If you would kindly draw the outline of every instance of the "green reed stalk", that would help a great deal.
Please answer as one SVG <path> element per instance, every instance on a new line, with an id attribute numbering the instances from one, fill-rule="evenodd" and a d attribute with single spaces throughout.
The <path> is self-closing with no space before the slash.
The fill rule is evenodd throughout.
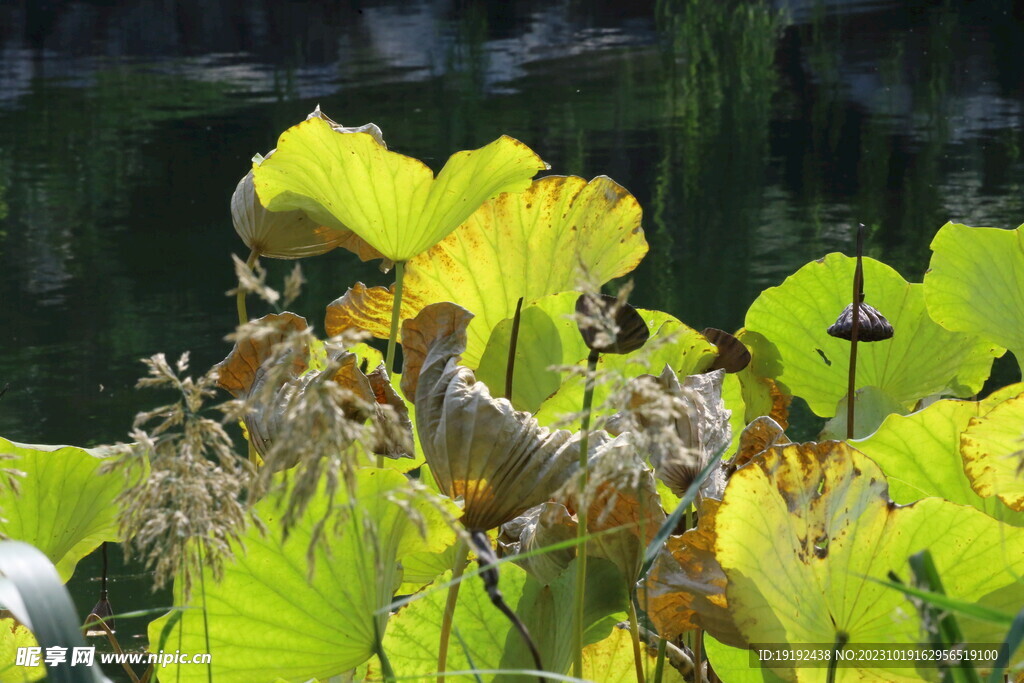
<path id="1" fill-rule="evenodd" d="M 437 670 L 438 672 L 437 683 L 445 683 L 445 673 L 447 665 L 447 656 L 454 613 L 462 577 L 468 557 L 469 545 L 460 537 L 456 553 L 456 558 L 454 562 L 452 578 L 454 582 L 449 587 L 445 609 L 442 621 Z"/>
<path id="2" fill-rule="evenodd" d="M 579 462 L 580 474 L 579 494 L 576 508 L 578 524 L 577 529 L 577 552 L 575 598 L 575 617 L 573 625 L 573 649 L 574 655 L 573 674 L 574 678 L 582 678 L 582 658 L 584 623 L 584 607 L 587 554 L 585 539 L 587 532 L 587 512 L 586 491 L 588 480 L 588 446 L 596 367 L 600 355 L 598 351 L 590 350 L 583 403 Z"/>

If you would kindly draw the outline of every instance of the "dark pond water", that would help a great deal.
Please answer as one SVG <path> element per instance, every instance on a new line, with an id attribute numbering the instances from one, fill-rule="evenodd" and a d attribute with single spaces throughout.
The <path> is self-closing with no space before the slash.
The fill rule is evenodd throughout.
<path id="1" fill-rule="evenodd" d="M 192 351 L 194 368 L 202 369 L 226 355 L 225 335 L 235 322 L 229 253 L 244 251 L 229 222 L 229 195 L 254 153 L 268 151 L 279 133 L 317 105 L 346 125 L 377 122 L 392 148 L 440 167 L 449 154 L 509 133 L 535 148 L 558 174 L 609 175 L 632 191 L 645 208 L 644 226 L 652 251 L 636 274 L 635 302 L 671 312 L 694 327 L 738 328 L 752 299 L 805 262 L 835 250 L 850 251 L 852 226 L 861 221 L 870 227 L 870 252 L 919 282 L 928 261 L 930 237 L 947 220 L 1006 228 L 1024 223 L 1024 69 L 1018 51 L 1024 40 L 1024 3 L 1004 1 L 794 2 L 561 0 L 477 3 L 455 0 L 334 2 L 257 0 L 21 1 L 0 2 L 0 388 L 0 435 L 19 441 L 90 445 L 124 439 L 134 414 L 162 398 L 132 390 L 143 355 Z M 357 280 L 383 285 L 390 279 L 340 251 L 302 263 L 309 281 L 298 310 L 319 324 L 324 306 Z M 98 559 L 85 562 L 71 584 L 83 611 L 93 603 Z M 114 607 L 127 610 L 168 599 L 145 594 L 146 576 L 123 576 L 130 597 Z M 272 278 L 282 277 L 289 264 L 270 263 Z"/>

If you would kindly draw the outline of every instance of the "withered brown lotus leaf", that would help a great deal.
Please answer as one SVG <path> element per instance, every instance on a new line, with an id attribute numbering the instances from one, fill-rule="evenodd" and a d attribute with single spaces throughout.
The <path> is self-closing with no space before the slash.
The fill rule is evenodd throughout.
<path id="1" fill-rule="evenodd" d="M 576 521 L 563 504 L 555 502 L 545 502 L 528 510 L 522 515 L 503 525 L 498 541 L 506 555 L 519 555 L 560 543 L 575 538 L 577 534 Z M 574 546 L 556 549 L 514 561 L 528 571 L 541 583 L 547 585 L 559 577 L 576 555 Z"/>
<path id="2" fill-rule="evenodd" d="M 740 436 L 737 450 L 726 466 L 726 471 L 729 476 L 738 469 L 744 466 L 771 447 L 787 445 L 793 442 L 786 436 L 782 426 L 769 416 L 760 416 L 745 427 Z"/>
<path id="3" fill-rule="evenodd" d="M 470 530 L 488 530 L 509 521 L 531 507 L 546 500 L 576 473 L 581 437 L 566 430 L 552 431 L 539 425 L 531 414 L 514 410 L 507 399 L 493 399 L 486 385 L 476 380 L 474 372 L 458 363 L 466 344 L 466 328 L 473 315 L 455 304 L 444 302 L 427 306 L 413 319 L 403 323 L 403 351 L 406 356 L 401 387 L 406 396 L 415 396 L 416 420 L 424 455 L 443 494 L 464 499 L 463 524 Z M 593 433 L 590 442 L 593 453 L 609 439 L 602 431 Z"/>
<path id="4" fill-rule="evenodd" d="M 641 348 L 647 341 L 650 334 L 645 322 L 635 308 L 609 295 L 593 295 L 585 293 L 578 298 L 576 305 L 577 321 L 580 332 L 588 348 L 603 353 L 626 354 Z"/>
<path id="5" fill-rule="evenodd" d="M 369 287 L 358 281 L 354 286 L 349 288 L 344 295 L 329 304 L 326 309 L 325 328 L 328 335 L 335 336 L 348 329 L 364 330 L 376 337 L 387 339 L 390 333 L 390 319 L 393 302 L 394 284 L 389 288 L 379 287 Z M 412 292 L 404 291 L 401 307 L 401 319 L 405 320 L 413 317 L 423 306 Z M 401 343 L 401 333 L 397 339 Z"/>
<path id="6" fill-rule="evenodd" d="M 228 391 L 236 398 L 242 398 L 248 394 L 262 365 L 274 352 L 274 348 L 290 334 L 308 328 L 306 320 L 302 317 L 290 312 L 278 314 L 271 314 L 255 320 L 252 324 L 277 331 L 248 336 L 236 343 L 227 357 L 215 366 L 218 373 L 218 386 Z M 297 376 L 307 368 L 307 357 L 300 355 L 293 358 L 293 373 Z"/>
<path id="7" fill-rule="evenodd" d="M 716 328 L 705 328 L 701 333 L 718 348 L 718 356 L 709 368 L 708 372 L 723 368 L 727 373 L 738 373 L 749 365 L 751 358 L 749 350 L 732 334 Z"/>
<path id="8" fill-rule="evenodd" d="M 307 372 L 309 351 L 305 345 L 282 354 L 279 348 L 288 336 L 308 328 L 305 319 L 292 313 L 267 315 L 252 324 L 265 326 L 270 331 L 249 335 L 236 344 L 229 356 L 218 365 L 218 385 L 250 404 L 243 420 L 254 448 L 265 459 L 279 435 L 287 430 L 287 412 L 290 405 L 299 400 L 313 383 L 333 381 L 345 390 L 339 405 L 347 419 L 357 422 L 375 421 L 375 443 L 368 444 L 373 452 L 390 457 L 413 457 L 411 422 L 404 402 L 393 389 L 383 368 L 379 368 L 368 376 L 361 371 L 355 354 L 338 348 L 329 352 L 330 370 Z M 281 365 L 290 366 L 282 371 Z"/>
<path id="9" fill-rule="evenodd" d="M 642 565 L 644 552 L 666 519 L 652 472 L 638 461 L 602 476 L 589 497 L 588 518 L 588 533 L 599 534 L 587 543 L 589 555 L 606 559 L 616 565 L 627 579 L 635 579 Z M 561 502 L 546 502 L 503 526 L 504 547 L 510 554 L 524 553 L 577 537 L 577 517 Z M 524 559 L 519 563 L 545 584 L 558 577 L 576 555 L 576 548 L 570 547 Z M 596 459 L 615 457 L 616 441 L 608 443 Z M 620 447 L 628 447 L 624 441 L 618 439 Z"/>
<path id="10" fill-rule="evenodd" d="M 638 598 L 660 635 L 673 641 L 686 631 L 702 628 L 720 641 L 736 647 L 746 647 L 747 643 L 739 631 L 730 614 L 726 597 L 727 576 L 715 556 L 715 519 L 721 501 L 705 498 L 699 505 L 699 517 L 697 527 L 679 536 L 671 536 L 664 551 L 657 558 L 647 579 L 641 585 Z"/>
<path id="11" fill-rule="evenodd" d="M 887 340 L 892 338 L 894 334 L 894 329 L 885 316 L 876 309 L 865 303 L 859 303 L 860 308 L 858 324 L 858 341 L 871 342 Z M 847 340 L 852 340 L 853 323 L 853 305 L 849 304 L 844 310 L 833 325 L 829 327 L 827 331 L 829 335 Z"/>
<path id="12" fill-rule="evenodd" d="M 609 421 L 609 429 L 613 434 L 627 429 L 642 430 L 652 466 L 658 478 L 665 482 L 675 495 L 682 496 L 700 471 L 731 442 L 730 410 L 726 409 L 722 397 L 723 370 L 685 377 L 681 384 L 673 369 L 666 365 L 660 376 L 643 375 L 632 380 L 627 408 Z M 700 494 L 720 498 L 725 482 L 723 471 L 715 469 L 702 486 Z"/>

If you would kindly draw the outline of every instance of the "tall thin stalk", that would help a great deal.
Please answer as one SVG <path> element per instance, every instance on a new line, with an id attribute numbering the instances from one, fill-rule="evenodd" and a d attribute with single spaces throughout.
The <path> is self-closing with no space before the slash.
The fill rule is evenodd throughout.
<path id="1" fill-rule="evenodd" d="M 437 669 L 438 673 L 437 683 L 444 683 L 445 679 L 444 673 L 447 666 L 447 656 L 454 613 L 462 577 L 468 557 L 469 545 L 460 537 L 453 566 L 452 578 L 454 582 L 449 587 L 445 609 L 442 620 Z"/>
<path id="2" fill-rule="evenodd" d="M 857 229 L 856 264 L 853 284 L 852 305 L 852 318 L 850 358 L 849 363 L 847 406 L 847 439 L 854 439 L 854 434 L 856 374 L 857 349 L 860 319 L 860 305 L 863 298 L 863 273 L 862 262 L 864 227 L 862 223 Z"/>
<path id="3" fill-rule="evenodd" d="M 586 580 L 587 551 L 584 540 L 587 534 L 587 512 L 586 491 L 588 480 L 588 458 L 589 432 L 597 362 L 600 354 L 595 350 L 591 350 L 589 356 L 583 404 L 579 461 L 580 474 L 579 495 L 576 507 L 577 517 L 577 553 L 575 599 L 575 617 L 573 625 L 573 649 L 574 655 L 573 674 L 575 678 L 582 678 L 582 658 L 584 623 L 584 604 Z"/>
<path id="4" fill-rule="evenodd" d="M 636 671 L 637 683 L 645 683 L 645 680 L 642 655 L 639 637 L 639 625 L 637 615 L 635 602 L 632 593 L 632 588 L 627 580 L 627 593 L 629 596 L 628 607 L 629 605 L 628 615 L 632 640 L 635 669 Z"/>
<path id="5" fill-rule="evenodd" d="M 404 270 L 405 263 L 399 260 L 395 265 L 395 289 L 393 300 L 390 331 L 385 362 L 386 369 L 389 377 L 393 375 L 397 336 L 399 327 L 402 296 L 403 292 Z M 376 466 L 381 469 L 384 464 L 384 457 L 381 453 L 376 456 Z"/>
<path id="6" fill-rule="evenodd" d="M 513 379 L 518 338 L 521 319 L 521 313 L 524 300 L 524 297 L 519 297 L 513 319 L 510 339 L 506 372 L 506 379 L 504 396 L 510 401 L 512 400 Z"/>

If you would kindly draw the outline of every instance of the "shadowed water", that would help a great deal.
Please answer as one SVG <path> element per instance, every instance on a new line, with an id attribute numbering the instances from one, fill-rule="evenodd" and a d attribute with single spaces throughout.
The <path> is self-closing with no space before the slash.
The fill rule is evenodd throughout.
<path id="1" fill-rule="evenodd" d="M 314 2 L 154 0 L 131 3 L 26 0 L 0 4 L 0 389 L 0 435 L 19 441 L 89 445 L 126 439 L 133 415 L 166 397 L 132 390 L 143 355 L 190 352 L 197 372 L 224 357 L 235 318 L 230 253 L 244 254 L 231 226 L 227 200 L 253 155 L 273 148 L 278 133 L 318 105 L 342 124 L 378 123 L 391 147 L 440 168 L 449 154 L 509 134 L 528 143 L 559 173 L 610 176 L 634 193 L 645 209 L 644 226 L 652 250 L 635 275 L 634 303 L 671 312 L 693 327 L 738 328 L 757 293 L 831 250 L 851 251 L 852 226 L 861 221 L 869 227 L 869 252 L 919 282 L 928 263 L 930 237 L 946 221 L 1011 228 L 1024 221 L 1024 162 L 1021 158 L 1024 75 L 1018 53 L 1024 37 L 1021 2 L 610 2 Z M 390 277 L 341 250 L 302 263 L 309 282 L 297 309 L 321 327 L 324 306 L 355 281 L 388 285 Z M 119 601 L 116 582 L 111 597 L 119 610 L 163 604 L 168 595 L 147 596 L 145 575 L 136 575 Z M 87 559 L 71 584 L 82 610 L 92 605 L 97 560 Z M 291 264 L 269 263 L 274 283 Z M 128 638 L 142 628 L 124 623 Z"/>

